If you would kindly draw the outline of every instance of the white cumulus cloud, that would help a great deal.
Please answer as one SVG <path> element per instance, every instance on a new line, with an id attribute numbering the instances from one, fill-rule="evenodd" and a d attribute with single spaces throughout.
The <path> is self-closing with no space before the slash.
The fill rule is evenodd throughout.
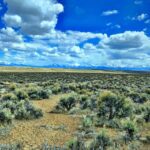
<path id="1" fill-rule="evenodd" d="M 24 1 L 16 0 L 5 0 L 8 6 L 8 10 L 4 17 L 5 22 L 6 20 L 7 25 L 11 27 L 16 26 L 21 26 L 21 30 L 26 34 L 35 35 L 40 35 L 49 32 L 54 29 L 57 23 L 57 17 L 59 13 L 63 12 L 63 6 L 59 3 L 58 3 L 53 0 L 38 0 L 40 1 L 34 0 L 22 0 Z"/>
<path id="2" fill-rule="evenodd" d="M 130 49 L 135 49 L 140 48 L 149 42 L 150 42 L 150 40 L 148 36 L 146 36 L 144 32 L 129 31 L 125 31 L 127 32 L 112 35 L 109 37 L 103 39 L 101 43 L 105 46 L 111 49 L 119 49 L 117 50 L 125 49 L 129 50 Z"/>

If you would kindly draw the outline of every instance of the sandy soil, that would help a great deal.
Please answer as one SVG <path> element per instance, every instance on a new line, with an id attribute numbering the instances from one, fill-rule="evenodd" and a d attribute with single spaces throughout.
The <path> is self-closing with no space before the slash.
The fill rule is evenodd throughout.
<path id="1" fill-rule="evenodd" d="M 44 117 L 41 118 L 36 120 L 24 121 L 16 121 L 14 122 L 14 126 L 9 136 L 0 139 L 0 143 L 3 144 L 14 143 L 18 142 L 23 144 L 25 150 L 36 149 L 42 144 L 46 142 L 51 145 L 63 145 L 74 136 L 74 134 L 80 122 L 78 118 L 75 118 L 68 115 L 62 114 L 53 114 L 49 113 L 59 101 L 61 95 L 57 96 L 54 96 L 48 100 L 35 101 L 33 102 L 35 106 L 42 109 L 44 113 Z"/>

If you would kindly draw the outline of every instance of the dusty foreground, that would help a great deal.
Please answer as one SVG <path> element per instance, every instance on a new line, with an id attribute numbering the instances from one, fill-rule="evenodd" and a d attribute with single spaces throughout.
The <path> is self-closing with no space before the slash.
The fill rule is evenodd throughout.
<path id="1" fill-rule="evenodd" d="M 68 115 L 60 114 L 53 114 L 49 113 L 54 107 L 57 103 L 58 102 L 61 95 L 57 96 L 53 96 L 48 100 L 34 101 L 33 102 L 35 106 L 41 108 L 43 111 L 44 115 L 45 116 L 40 119 L 28 121 L 16 121 L 14 122 L 14 126 L 9 136 L 0 139 L 0 143 L 2 144 L 6 144 L 11 143 L 11 144 L 16 143 L 22 143 L 25 150 L 34 149 L 36 149 L 41 145 L 46 142 L 51 145 L 58 145 L 60 146 L 65 144 L 68 140 L 72 139 L 74 135 L 79 124 L 79 119 L 77 118 L 72 117 Z"/>

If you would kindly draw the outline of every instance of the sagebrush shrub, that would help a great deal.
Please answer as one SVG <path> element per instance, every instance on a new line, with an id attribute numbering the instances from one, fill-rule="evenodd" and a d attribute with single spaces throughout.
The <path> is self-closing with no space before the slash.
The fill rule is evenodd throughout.
<path id="1" fill-rule="evenodd" d="M 71 140 L 66 144 L 67 150 L 85 150 L 86 149 L 85 146 L 84 142 L 82 138 L 76 138 L 78 139 L 73 139 Z"/>
<path id="2" fill-rule="evenodd" d="M 12 101 L 10 100 L 14 101 L 17 101 L 18 100 L 17 96 L 13 93 L 6 93 L 8 94 L 4 94 L 2 97 L 2 101 Z"/>
<path id="3" fill-rule="evenodd" d="M 79 101 L 81 109 L 85 109 L 89 107 L 89 105 L 88 96 L 84 95 L 83 94 L 80 98 L 80 103 Z"/>
<path id="4" fill-rule="evenodd" d="M 68 111 L 72 109 L 74 106 L 75 108 L 76 103 L 78 99 L 78 96 L 76 94 L 72 93 L 73 94 L 70 94 L 67 96 L 61 98 L 59 103 L 58 106 L 60 106 L 64 111 Z"/>
<path id="5" fill-rule="evenodd" d="M 1 105 L 2 108 L 6 108 L 10 109 L 10 110 L 13 115 L 16 109 L 16 103 L 18 102 L 10 101 L 4 101 Z"/>
<path id="6" fill-rule="evenodd" d="M 143 103 L 147 101 L 149 97 L 148 96 L 147 94 L 143 93 L 131 92 L 129 95 L 130 98 L 136 103 Z"/>
<path id="7" fill-rule="evenodd" d="M 145 89 L 145 93 L 150 94 L 150 88 L 146 88 L 148 89 Z"/>
<path id="8" fill-rule="evenodd" d="M 51 89 L 53 94 L 57 94 L 61 92 L 61 88 L 59 84 L 57 83 L 53 85 L 52 89 Z"/>
<path id="9" fill-rule="evenodd" d="M 36 87 L 31 87 L 27 89 L 28 94 L 29 98 L 33 100 L 38 99 L 39 99 L 39 91 L 40 89 Z"/>
<path id="10" fill-rule="evenodd" d="M 96 139 L 91 143 L 90 150 L 94 150 L 92 149 L 97 150 L 106 150 L 108 146 L 112 145 L 111 144 L 111 140 L 109 136 L 108 136 L 106 131 L 104 130 L 102 130 L 96 137 Z"/>
<path id="11" fill-rule="evenodd" d="M 10 91 L 14 91 L 17 87 L 18 86 L 14 83 L 11 83 L 8 87 Z"/>
<path id="12" fill-rule="evenodd" d="M 82 124 L 82 128 L 88 128 L 92 127 L 93 123 L 93 121 L 91 117 L 89 116 L 87 116 L 83 118 Z"/>
<path id="13" fill-rule="evenodd" d="M 13 118 L 13 116 L 10 110 L 11 109 L 5 108 L 1 109 L 0 110 L 0 123 L 2 124 L 7 123 L 11 123 Z"/>
<path id="14" fill-rule="evenodd" d="M 131 140 L 135 139 L 135 138 L 137 131 L 138 131 L 136 122 L 133 120 L 133 121 L 129 119 L 128 120 L 124 120 L 122 124 L 123 129 L 126 131 L 126 136 L 125 134 L 126 140 Z"/>
<path id="15" fill-rule="evenodd" d="M 38 100 L 43 99 L 48 99 L 52 93 L 52 91 L 48 89 L 44 89 L 39 87 L 31 87 L 27 89 L 29 98 L 33 100 L 37 100 L 40 99 Z"/>
<path id="16" fill-rule="evenodd" d="M 15 115 L 15 118 L 20 120 L 25 119 L 36 119 L 43 116 L 43 114 L 41 110 L 42 109 L 38 109 L 36 108 L 28 102 L 26 101 L 20 101 L 22 102 L 18 103 L 17 108 Z"/>
<path id="17" fill-rule="evenodd" d="M 41 89 L 39 92 L 39 99 L 48 99 L 52 93 L 52 91 L 51 90 L 47 90 Z"/>
<path id="18" fill-rule="evenodd" d="M 146 122 L 150 122 L 150 102 L 146 103 L 145 104 L 145 109 L 143 115 L 144 117 L 142 118 L 144 118 Z"/>
<path id="19" fill-rule="evenodd" d="M 101 117 L 101 116 L 106 118 L 107 119 L 111 120 L 112 119 L 116 117 L 126 117 L 130 115 L 132 111 L 132 101 L 131 103 L 130 99 L 126 99 L 123 97 L 117 95 L 109 91 L 105 91 L 101 93 L 100 96 L 98 103 L 98 116 Z"/>
<path id="20" fill-rule="evenodd" d="M 15 91 L 16 97 L 17 95 L 18 100 L 24 100 L 29 98 L 28 95 L 24 90 L 25 89 L 18 89 Z"/>

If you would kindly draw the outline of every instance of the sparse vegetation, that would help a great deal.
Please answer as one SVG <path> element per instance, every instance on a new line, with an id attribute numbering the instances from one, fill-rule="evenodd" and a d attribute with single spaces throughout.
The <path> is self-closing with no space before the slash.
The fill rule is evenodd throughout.
<path id="1" fill-rule="evenodd" d="M 32 142 L 31 138 L 23 139 L 21 134 L 26 134 L 32 136 L 27 130 L 32 130 L 32 134 L 35 132 L 37 137 L 31 137 L 40 143 L 36 148 L 41 148 L 62 147 L 68 150 L 76 149 L 83 150 L 110 150 L 114 149 L 118 150 L 125 149 L 135 149 L 144 150 L 150 146 L 149 138 L 150 132 L 150 87 L 150 74 L 144 74 L 135 73 L 125 74 L 118 74 L 106 73 L 102 74 L 96 73 L 92 74 L 88 73 L 43 73 L 22 73 L 0 73 L 0 77 L 1 81 L 0 86 L 0 136 L 2 137 L 0 140 L 0 147 L 9 147 L 17 149 L 20 145 L 5 144 L 4 139 L 5 136 L 5 141 L 13 141 L 14 135 L 17 135 L 13 143 L 18 143 L 18 137 L 25 145 L 25 141 Z M 16 133 L 18 128 L 20 133 Z M 48 141 L 43 144 L 45 139 Z"/>

